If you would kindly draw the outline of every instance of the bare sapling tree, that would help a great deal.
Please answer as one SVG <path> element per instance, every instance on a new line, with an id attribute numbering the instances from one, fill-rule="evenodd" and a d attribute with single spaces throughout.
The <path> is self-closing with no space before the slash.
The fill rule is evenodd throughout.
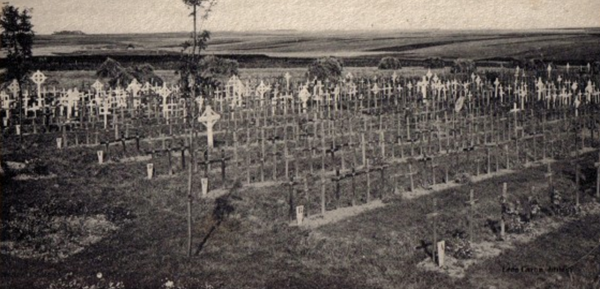
<path id="1" fill-rule="evenodd" d="M 195 100 L 197 94 L 201 93 L 203 84 L 200 78 L 201 73 L 199 63 L 200 52 L 207 48 L 210 37 L 210 33 L 204 30 L 198 35 L 198 20 L 200 20 L 200 28 L 211 12 L 217 0 L 183 0 L 184 4 L 193 10 L 190 15 L 193 20 L 192 44 L 188 41 L 182 43 L 181 64 L 177 72 L 180 77 L 179 81 L 181 93 L 186 99 L 186 105 L 189 129 L 189 142 L 190 164 L 188 167 L 188 179 L 187 190 L 188 200 L 187 204 L 188 218 L 188 233 L 187 256 L 191 258 L 192 246 L 192 204 L 193 200 L 192 183 L 195 164 L 194 142 L 195 120 L 201 113 L 200 108 L 197 109 Z M 189 51 L 190 45 L 192 49 Z"/>

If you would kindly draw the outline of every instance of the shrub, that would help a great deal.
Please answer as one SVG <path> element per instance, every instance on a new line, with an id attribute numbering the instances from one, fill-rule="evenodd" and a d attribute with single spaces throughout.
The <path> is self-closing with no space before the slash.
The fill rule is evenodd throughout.
<path id="1" fill-rule="evenodd" d="M 234 75 L 238 75 L 239 63 L 235 60 L 221 58 L 211 55 L 203 57 L 200 61 L 199 64 L 200 71 L 202 71 L 201 76 L 206 79 L 212 79 L 214 83 L 214 81 L 219 82 Z"/>
<path id="2" fill-rule="evenodd" d="M 543 77 L 547 75 L 547 69 L 549 64 L 552 67 L 553 71 L 556 71 L 556 65 L 551 62 L 544 61 L 543 59 L 537 58 L 533 58 L 529 59 L 522 59 L 518 60 L 518 66 L 528 71 L 533 72 L 536 78 L 539 77 Z"/>
<path id="3" fill-rule="evenodd" d="M 134 79 L 143 84 L 143 83 L 148 82 L 157 85 L 163 85 L 163 80 L 154 73 L 154 68 L 149 64 L 143 64 L 125 68 L 117 61 L 111 58 L 107 58 L 104 63 L 102 63 L 96 73 L 97 76 L 103 78 L 109 78 L 109 84 L 111 87 L 120 86 L 126 86 Z"/>
<path id="4" fill-rule="evenodd" d="M 475 72 L 476 70 L 476 65 L 474 61 L 470 59 L 460 59 L 460 58 L 455 60 L 451 68 L 451 73 L 461 73 L 470 74 Z"/>
<path id="5" fill-rule="evenodd" d="M 401 69 L 402 65 L 399 59 L 394 57 L 384 57 L 384 59 L 383 57 L 379 63 L 378 68 L 378 69 L 383 70 L 394 70 Z"/>
<path id="6" fill-rule="evenodd" d="M 338 80 L 342 77 L 343 69 L 343 65 L 342 61 L 334 57 L 325 57 L 317 60 L 310 64 L 308 68 L 307 77 L 311 80 L 316 77 L 318 79 L 323 81 L 328 80 L 334 82 Z"/>
<path id="7" fill-rule="evenodd" d="M 423 66 L 426 68 L 432 69 L 439 68 L 443 68 L 445 67 L 445 63 L 444 60 L 438 57 L 430 58 L 432 57 L 425 59 L 424 63 L 423 61 Z"/>
<path id="8" fill-rule="evenodd" d="M 109 57 L 101 64 L 96 73 L 97 76 L 103 78 L 112 78 L 116 77 L 120 74 L 121 74 L 124 69 L 121 64 L 117 61 Z"/>

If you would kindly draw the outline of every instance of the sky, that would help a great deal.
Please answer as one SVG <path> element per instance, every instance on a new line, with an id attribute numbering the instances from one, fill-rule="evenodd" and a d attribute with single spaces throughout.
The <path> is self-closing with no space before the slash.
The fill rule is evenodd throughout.
<path id="1" fill-rule="evenodd" d="M 219 0 L 208 18 L 201 28 L 213 31 L 297 30 L 306 31 L 349 30 L 372 30 L 473 29 L 528 29 L 549 28 L 600 27 L 600 0 L 328 0 Z M 188 16 L 191 12 L 181 0 L 4 0 L 15 6 L 33 8 L 32 20 L 35 33 L 46 34 L 62 30 L 80 30 L 88 34 L 105 33 L 147 33 L 192 31 L 192 21 Z"/>

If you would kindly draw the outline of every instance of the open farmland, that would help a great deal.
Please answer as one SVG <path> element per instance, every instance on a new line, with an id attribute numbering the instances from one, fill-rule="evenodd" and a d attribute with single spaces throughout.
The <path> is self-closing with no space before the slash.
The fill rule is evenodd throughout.
<path id="1" fill-rule="evenodd" d="M 543 58 L 556 64 L 586 64 L 600 54 L 600 32 L 596 29 L 579 29 L 520 31 L 450 31 L 442 30 L 420 31 L 350 32 L 300 32 L 296 31 L 236 32 L 214 32 L 206 53 L 220 55 L 238 60 L 241 68 L 296 67 L 306 67 L 315 57 L 330 56 L 341 57 L 349 67 L 375 66 L 383 56 L 393 56 L 404 60 L 409 65 L 422 66 L 421 61 L 429 57 L 440 57 L 449 61 L 458 58 L 469 58 L 490 65 L 498 65 L 498 61 L 505 61 L 513 59 Z M 149 62 L 159 69 L 173 69 L 170 63 L 178 61 L 179 45 L 189 38 L 189 33 L 163 33 L 159 34 L 87 35 L 37 35 L 33 52 L 41 66 L 49 60 L 55 67 L 49 67 L 45 70 L 54 70 L 61 66 L 61 59 L 70 63 L 77 61 L 79 65 L 70 65 L 68 69 L 94 69 L 108 56 L 124 62 Z"/>

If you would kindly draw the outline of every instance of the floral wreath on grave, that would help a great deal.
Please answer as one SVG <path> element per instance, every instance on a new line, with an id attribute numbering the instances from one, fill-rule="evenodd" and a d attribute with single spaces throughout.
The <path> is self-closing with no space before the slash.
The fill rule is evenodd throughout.
<path id="1" fill-rule="evenodd" d="M 502 205 L 502 215 L 505 221 L 506 225 L 506 233 L 522 234 L 531 231 L 531 223 L 525 218 L 526 214 L 522 214 L 523 210 L 520 201 L 516 200 L 513 204 L 513 202 L 504 201 Z"/>
<path id="2" fill-rule="evenodd" d="M 456 229 L 447 233 L 452 237 L 446 240 L 446 251 L 451 254 L 454 258 L 459 259 L 473 259 L 474 255 L 471 245 L 468 239 L 468 234 L 464 230 Z"/>
<path id="3" fill-rule="evenodd" d="M 582 209 L 581 205 L 575 204 L 573 201 L 564 199 L 560 191 L 555 188 L 551 193 L 550 197 L 551 201 L 550 205 L 549 210 L 551 214 L 563 217 L 576 216 L 582 214 Z"/>

